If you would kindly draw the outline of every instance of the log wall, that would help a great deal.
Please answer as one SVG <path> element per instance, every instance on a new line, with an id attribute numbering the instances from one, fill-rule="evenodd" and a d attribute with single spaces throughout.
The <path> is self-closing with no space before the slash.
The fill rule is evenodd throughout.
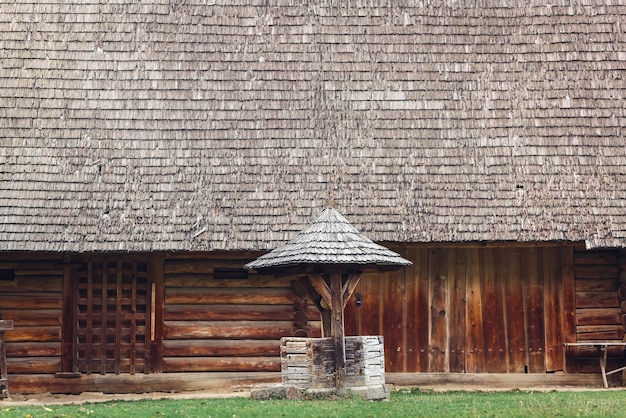
<path id="1" fill-rule="evenodd" d="M 626 270 L 626 253 L 613 249 L 587 251 L 581 248 L 574 252 L 574 268 L 576 280 L 576 336 L 578 342 L 597 341 L 597 340 L 623 342 L 625 337 L 624 333 L 626 305 L 623 301 L 626 297 L 626 276 L 620 272 Z M 584 372 L 598 371 L 596 348 L 590 347 L 572 349 L 573 353 L 575 371 Z M 609 347 L 609 361 L 616 364 L 623 362 L 623 347 Z"/>
<path id="2" fill-rule="evenodd" d="M 7 364 L 7 370 L 9 374 L 55 373 L 61 370 L 61 338 L 64 278 L 64 265 L 62 255 L 49 255 L 11 254 L 0 259 L 0 315 L 2 319 L 13 320 L 14 329 L 5 333 Z"/>
<path id="3" fill-rule="evenodd" d="M 319 321 L 313 321 L 310 325 L 303 323 L 302 315 L 294 315 L 303 308 L 301 298 L 296 297 L 294 290 L 294 281 L 289 279 L 276 279 L 248 273 L 241 267 L 256 256 L 246 255 L 234 256 L 226 254 L 222 256 L 193 258 L 171 257 L 166 259 L 164 267 L 164 289 L 163 372 L 195 371 L 280 371 L 280 338 L 286 336 L 303 335 L 301 330 L 312 327 L 314 333 L 319 331 Z"/>
<path id="4" fill-rule="evenodd" d="M 395 272 L 364 274 L 346 308 L 346 334 L 384 336 L 386 368 L 389 373 L 492 373 L 597 372 L 597 360 L 588 349 L 563 351 L 563 343 L 604 339 L 623 341 L 626 310 L 626 251 L 612 250 L 588 251 L 571 244 L 546 246 L 436 246 L 411 245 L 390 247 L 415 263 L 411 267 Z M 137 261 L 137 280 L 146 275 L 146 301 L 152 307 L 146 321 L 150 367 L 136 368 L 136 373 L 217 372 L 280 372 L 280 337 L 321 337 L 319 314 L 307 301 L 306 292 L 297 280 L 249 274 L 241 267 L 259 254 L 214 252 L 174 254 L 125 255 L 124 262 L 114 256 L 107 258 L 110 272 L 130 271 L 131 289 Z M 88 254 L 78 255 L 7 253 L 0 256 L 0 317 L 13 320 L 15 329 L 5 333 L 9 375 L 76 373 L 74 316 L 81 300 L 73 285 L 80 282 L 82 267 L 97 259 Z M 622 352 L 615 348 L 610 356 L 621 359 Z M 116 272 L 116 289 L 120 281 Z"/>

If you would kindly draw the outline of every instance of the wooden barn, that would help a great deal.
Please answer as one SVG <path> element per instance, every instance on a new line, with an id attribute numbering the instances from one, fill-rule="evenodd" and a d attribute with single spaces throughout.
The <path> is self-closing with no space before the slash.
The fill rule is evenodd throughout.
<path id="1" fill-rule="evenodd" d="M 606 342 L 609 369 L 623 365 L 626 300 L 626 6 L 613 1 L 418 1 L 348 0 L 264 1 L 189 0 L 32 2 L 19 0 L 0 4 L 0 319 L 14 323 L 3 335 L 10 392 L 122 392 L 233 388 L 280 381 L 279 340 L 285 336 L 321 336 L 320 316 L 296 276 L 279 278 L 244 269 L 244 265 L 293 238 L 330 203 L 366 236 L 414 263 L 398 271 L 365 272 L 346 308 L 345 333 L 384 336 L 387 382 L 394 384 L 490 381 L 515 385 L 602 384 L 595 341 Z M 609 375 L 609 384 L 620 384 L 621 375 Z"/>

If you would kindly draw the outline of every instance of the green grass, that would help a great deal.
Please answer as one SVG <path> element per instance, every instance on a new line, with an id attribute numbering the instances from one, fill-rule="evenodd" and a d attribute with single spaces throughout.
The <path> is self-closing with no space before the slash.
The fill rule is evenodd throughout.
<path id="1" fill-rule="evenodd" d="M 573 417 L 579 416 L 598 417 L 624 416 L 626 391 L 562 392 L 458 392 L 432 393 L 416 390 L 393 392 L 389 402 L 367 402 L 356 399 L 299 401 L 279 400 L 261 401 L 244 398 L 216 399 L 117 401 L 79 405 L 8 407 L 0 405 L 0 416 L 9 418 L 70 417 L 209 417 L 239 418 L 252 417 L 294 417 L 299 418 L 318 417 L 322 418 L 343 417 L 374 418 L 395 417 Z"/>

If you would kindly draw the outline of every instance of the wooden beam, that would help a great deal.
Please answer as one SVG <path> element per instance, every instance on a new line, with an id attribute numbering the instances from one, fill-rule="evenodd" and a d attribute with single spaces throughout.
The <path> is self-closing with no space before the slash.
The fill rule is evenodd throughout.
<path id="1" fill-rule="evenodd" d="M 345 388 L 346 370 L 345 343 L 343 308 L 343 295 L 342 274 L 331 274 L 330 277 L 331 286 L 330 286 L 332 301 L 332 305 L 335 309 L 331 309 L 331 337 L 334 349 L 335 373 L 335 389 L 341 389 Z"/>
<path id="2" fill-rule="evenodd" d="M 331 290 L 322 275 L 316 274 L 308 274 L 308 279 L 311 284 L 319 294 L 324 302 L 327 304 L 328 308 L 332 311 L 333 307 L 333 301 L 331 295 Z M 343 292 L 341 282 L 339 284 L 339 291 L 342 296 Z M 341 277 L 341 275 L 338 276 Z"/>
<path id="3" fill-rule="evenodd" d="M 323 299 L 308 277 L 306 277 L 301 281 L 311 301 L 319 311 L 322 325 L 322 337 L 329 337 L 331 333 L 331 329 L 330 325 L 331 321 L 330 315 L 330 311 L 323 306 L 328 304 L 325 300 L 322 304 Z"/>
<path id="4" fill-rule="evenodd" d="M 343 304 L 342 306 L 344 310 L 347 303 L 350 298 L 354 292 L 359 283 L 360 279 L 360 274 L 350 274 L 347 278 L 345 284 L 344 282 L 342 290 L 343 294 Z"/>

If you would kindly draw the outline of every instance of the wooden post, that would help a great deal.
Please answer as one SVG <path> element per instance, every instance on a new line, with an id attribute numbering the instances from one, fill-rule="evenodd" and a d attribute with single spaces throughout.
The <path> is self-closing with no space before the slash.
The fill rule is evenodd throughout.
<path id="1" fill-rule="evenodd" d="M 13 329 L 13 320 L 0 320 L 0 398 L 8 398 L 9 396 L 8 381 L 6 359 L 5 347 L 4 338 L 4 331 Z"/>
<path id="2" fill-rule="evenodd" d="M 333 343 L 334 358 L 335 364 L 335 389 L 341 389 L 345 388 L 346 370 L 345 345 L 343 306 L 343 295 L 342 274 L 330 274 L 330 283 L 332 303 L 331 318 L 331 339 Z"/>

